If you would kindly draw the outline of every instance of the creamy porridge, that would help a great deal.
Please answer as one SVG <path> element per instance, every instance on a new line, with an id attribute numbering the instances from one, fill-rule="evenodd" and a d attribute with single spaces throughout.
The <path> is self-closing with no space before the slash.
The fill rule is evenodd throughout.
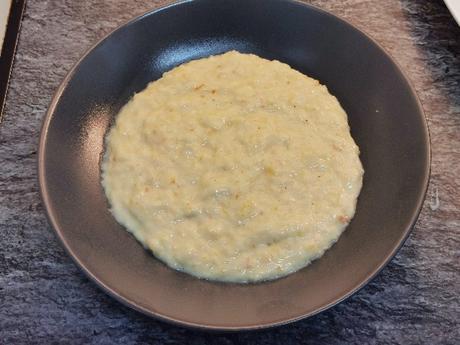
<path id="1" fill-rule="evenodd" d="M 116 219 L 156 256 L 173 268 L 204 278 L 215 280 L 243 282 L 273 279 L 289 274 L 307 265 L 335 243 L 353 216 L 362 181 L 363 170 L 359 157 L 359 149 L 351 137 L 346 114 L 335 97 L 317 81 L 292 69 L 286 64 L 232 51 L 224 54 L 190 62 L 175 68 L 134 96 L 121 110 L 106 139 L 106 150 L 102 164 L 103 186 Z"/>

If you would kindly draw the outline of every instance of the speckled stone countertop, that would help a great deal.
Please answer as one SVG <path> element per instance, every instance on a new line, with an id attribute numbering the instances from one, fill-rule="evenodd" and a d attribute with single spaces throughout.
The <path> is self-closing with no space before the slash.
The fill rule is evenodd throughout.
<path id="1" fill-rule="evenodd" d="M 168 1 L 114 0 L 29 0 L 25 13 L 6 106 L 4 121 L 0 126 L 0 344 L 316 344 L 460 344 L 460 62 L 460 30 L 441 0 L 315 0 L 310 2 L 348 20 L 372 36 L 392 54 L 414 84 L 425 110 L 431 132 L 432 148 L 432 177 L 424 207 L 413 233 L 393 261 L 366 287 L 347 301 L 313 318 L 275 329 L 250 333 L 216 334 L 192 331 L 153 320 L 123 306 L 102 292 L 78 270 L 56 239 L 47 221 L 39 195 L 36 168 L 38 139 L 41 123 L 52 95 L 70 67 L 87 48 L 106 33 L 123 22 L 149 9 L 168 3 Z M 439 208 L 435 207 L 436 192 L 439 197 Z"/>

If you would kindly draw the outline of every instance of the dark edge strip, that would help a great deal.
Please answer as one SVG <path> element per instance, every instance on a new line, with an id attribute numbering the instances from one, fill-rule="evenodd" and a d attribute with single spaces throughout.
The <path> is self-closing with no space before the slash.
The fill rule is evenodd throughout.
<path id="1" fill-rule="evenodd" d="M 11 72 L 13 64 L 16 47 L 20 29 L 22 16 L 25 5 L 25 0 L 13 0 L 11 4 L 3 46 L 0 61 L 0 125 L 3 118 L 3 113 L 7 92 Z"/>

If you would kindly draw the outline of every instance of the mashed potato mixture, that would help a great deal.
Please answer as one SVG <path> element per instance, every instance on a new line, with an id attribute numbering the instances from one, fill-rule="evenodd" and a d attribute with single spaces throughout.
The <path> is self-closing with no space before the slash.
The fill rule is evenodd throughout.
<path id="1" fill-rule="evenodd" d="M 116 219 L 157 257 L 172 267 L 199 277 L 222 281 L 245 282 L 274 279 L 298 270 L 320 256 L 336 241 L 354 215 L 356 203 L 362 184 L 363 169 L 359 157 L 359 149 L 351 137 L 346 114 L 335 97 L 317 81 L 292 69 L 286 64 L 232 51 L 224 54 L 186 63 L 166 73 L 132 98 L 122 109 L 106 138 L 106 150 L 102 164 L 103 186 Z"/>

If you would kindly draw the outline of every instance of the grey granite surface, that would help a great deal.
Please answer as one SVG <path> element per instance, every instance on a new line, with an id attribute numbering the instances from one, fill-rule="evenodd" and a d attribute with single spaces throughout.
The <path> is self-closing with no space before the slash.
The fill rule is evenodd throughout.
<path id="1" fill-rule="evenodd" d="M 169 1 L 111 0 L 29 0 L 26 9 L 3 122 L 0 126 L 0 344 L 249 344 L 460 344 L 460 273 L 460 30 L 441 1 L 403 0 L 315 0 L 310 2 L 349 20 L 371 35 L 391 53 L 413 82 L 424 107 L 431 132 L 432 148 L 432 178 L 423 210 L 414 231 L 399 253 L 374 281 L 347 301 L 313 318 L 275 329 L 251 333 L 213 334 L 188 330 L 151 319 L 121 305 L 102 292 L 78 270 L 56 239 L 47 221 L 38 191 L 36 166 L 38 138 L 41 122 L 54 91 L 74 62 L 95 41 L 121 23 L 134 16 Z M 435 202 L 436 192 L 439 197 L 439 208 Z"/>

